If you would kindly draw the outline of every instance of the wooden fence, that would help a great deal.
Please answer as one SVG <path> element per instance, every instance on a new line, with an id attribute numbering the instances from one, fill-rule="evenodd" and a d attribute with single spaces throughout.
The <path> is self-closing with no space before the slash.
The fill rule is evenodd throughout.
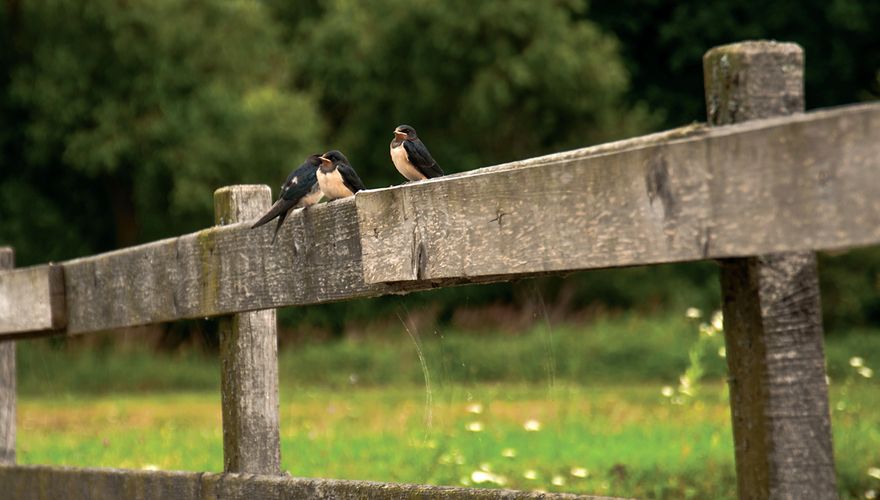
<path id="1" fill-rule="evenodd" d="M 709 123 L 395 187 L 359 192 L 357 196 L 292 213 L 273 246 L 270 230 L 249 230 L 250 222 L 271 204 L 267 186 L 231 186 L 215 192 L 216 226 L 195 233 L 71 261 L 0 272 L 0 339 L 79 334 L 189 318 L 221 317 L 224 474 L 209 474 L 15 466 L 15 395 L 14 342 L 0 342 L 0 461 L 0 489 L 21 498 L 54 498 L 60 493 L 73 498 L 206 498 L 417 497 L 523 498 L 543 496 L 520 492 L 280 477 L 277 356 L 274 308 L 318 303 L 599 268 L 716 259 L 720 264 L 738 486 L 740 498 L 837 498 L 826 381 L 815 252 L 880 244 L 880 104 L 867 104 L 803 113 L 803 52 L 795 43 L 746 42 L 712 49 L 703 57 Z M 0 251 L 0 267 L 12 268 L 12 251 Z"/>

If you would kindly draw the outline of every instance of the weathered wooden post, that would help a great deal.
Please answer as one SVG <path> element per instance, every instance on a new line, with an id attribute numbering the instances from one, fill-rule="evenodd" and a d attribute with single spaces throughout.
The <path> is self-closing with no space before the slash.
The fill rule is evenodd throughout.
<path id="1" fill-rule="evenodd" d="M 782 498 L 801 499 L 825 499 L 837 497 L 829 411 L 816 257 L 813 252 L 772 254 L 721 261 L 721 283 L 739 497 L 746 499 Z M 714 48 L 704 55 L 704 72 L 708 120 L 711 125 L 722 125 L 804 111 L 803 71 L 805 54 L 798 44 L 759 41 L 733 44 Z"/>
<path id="2" fill-rule="evenodd" d="M 15 464 L 16 454 L 16 365 L 14 340 L 0 341 L 0 464 Z M 9 247 L 0 247 L 0 270 L 14 268 L 14 250 Z"/>
<path id="3" fill-rule="evenodd" d="M 276 314 L 274 309 L 236 314 L 219 321 L 224 452 L 224 471 L 272 475 L 280 474 L 280 452 Z M 215 222 L 220 225 L 250 220 L 264 213 L 271 205 L 271 189 L 262 185 L 240 185 L 221 188 L 214 193 Z"/>

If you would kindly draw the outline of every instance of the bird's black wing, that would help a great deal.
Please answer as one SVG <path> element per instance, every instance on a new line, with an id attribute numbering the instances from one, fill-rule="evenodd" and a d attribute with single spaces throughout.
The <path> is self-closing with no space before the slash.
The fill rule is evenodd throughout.
<path id="1" fill-rule="evenodd" d="M 275 218 L 280 216 L 278 228 L 290 209 L 294 207 L 301 198 L 310 192 L 317 181 L 316 171 L 318 167 L 305 163 L 292 172 L 281 187 L 281 191 L 278 199 L 270 208 L 251 228 L 255 228 L 263 225 Z"/>
<path id="2" fill-rule="evenodd" d="M 298 200 L 289 200 L 284 198 L 280 198 L 270 208 L 258 221 L 251 226 L 252 229 L 263 225 L 280 215 L 282 216 L 282 220 L 288 211 L 295 205 Z"/>
<path id="3" fill-rule="evenodd" d="M 403 143 L 408 158 L 415 168 L 428 178 L 443 176 L 444 172 L 433 158 L 425 145 L 418 139 L 406 140 Z"/>
<path id="4" fill-rule="evenodd" d="M 271 243 L 274 245 L 275 241 L 276 241 L 277 235 L 281 228 L 286 217 L 290 213 L 289 209 L 281 212 L 278 218 L 278 222 L 277 222 Z"/>
<path id="5" fill-rule="evenodd" d="M 349 165 L 340 163 L 337 168 L 342 178 L 343 182 L 349 190 L 355 193 L 361 190 L 366 189 L 363 183 L 353 168 Z"/>
<path id="6" fill-rule="evenodd" d="M 295 203 L 311 191 L 314 185 L 317 181 L 317 166 L 304 164 L 291 173 L 283 186 L 280 194 L 280 198 L 291 200 Z"/>

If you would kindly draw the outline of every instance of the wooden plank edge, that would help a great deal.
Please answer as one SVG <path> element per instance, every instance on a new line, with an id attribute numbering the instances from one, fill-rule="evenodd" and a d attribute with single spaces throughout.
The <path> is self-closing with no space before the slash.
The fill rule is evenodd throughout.
<path id="1" fill-rule="evenodd" d="M 544 176 L 552 164 L 545 161 L 501 170 L 483 169 L 464 176 L 449 176 L 387 189 L 360 192 L 355 200 L 361 233 L 362 263 L 365 283 L 370 285 L 453 277 L 460 271 L 455 265 L 448 265 L 440 272 L 427 266 L 427 273 L 421 264 L 423 254 L 455 255 L 454 244 L 444 249 L 438 241 L 445 239 L 447 233 L 463 237 L 468 234 L 455 232 L 469 224 L 460 220 L 445 226 L 439 221 L 439 229 L 431 226 L 436 220 L 445 220 L 445 214 L 456 210 L 448 194 L 479 190 L 481 183 L 469 182 L 483 179 L 482 189 L 505 182 L 508 176 Z M 631 148 L 613 148 L 594 154 L 584 154 L 591 149 L 581 150 L 581 154 L 561 154 L 557 159 L 578 165 L 582 174 L 597 170 L 616 159 L 631 158 L 634 163 L 641 153 L 661 158 L 676 147 L 693 149 L 696 154 L 715 144 L 735 144 L 740 137 L 778 136 L 784 138 L 804 130 L 828 129 L 829 134 L 837 132 L 830 127 L 880 119 L 880 107 L 876 103 L 841 107 L 790 116 L 769 118 L 741 124 L 678 134 L 659 134 L 660 139 L 651 141 L 630 141 Z M 593 263 L 571 259 L 549 270 L 563 272 L 601 268 L 746 256 L 783 251 L 827 250 L 836 251 L 880 243 L 880 234 L 873 232 L 852 232 L 849 238 L 838 239 L 827 237 L 819 242 L 812 239 L 769 241 L 761 240 L 749 247 L 710 237 L 714 224 L 702 228 L 706 233 L 703 244 L 688 249 L 688 254 L 643 256 L 642 260 L 610 262 L 598 258 Z M 714 199 L 703 199 L 702 212 L 712 222 Z M 712 163 L 705 159 L 701 173 L 712 180 Z M 433 213 L 424 205 L 436 200 L 439 206 Z M 479 205 L 493 203 L 487 194 Z M 603 234 L 616 234 L 613 227 L 607 227 Z M 844 154 L 843 144 L 834 144 L 840 154 Z M 462 271 L 479 276 L 479 270 L 472 269 Z M 735 219 L 717 219 L 730 225 Z M 497 267 L 488 271 L 496 273 L 502 269 Z M 471 205 L 466 213 L 471 214 L 475 207 Z M 783 141 L 779 154 L 785 154 Z"/>
<path id="2" fill-rule="evenodd" d="M 39 321 L 39 327 L 29 330 L 17 330 L 5 332 L 0 331 L 0 339 L 15 339 L 37 337 L 62 334 L 67 325 L 67 306 L 65 296 L 65 277 L 63 265 L 58 263 L 49 263 L 42 265 L 12 269 L 3 273 L 12 275 L 20 273 L 25 274 L 38 274 L 45 273 L 45 284 L 47 288 L 48 298 L 47 310 L 48 317 Z"/>
<path id="3" fill-rule="evenodd" d="M 225 473 L 133 470 L 101 468 L 82 468 L 30 465 L 26 466 L 0 466 L 0 490 L 19 500 L 53 500 L 57 498 L 83 499 L 90 498 L 122 498 L 195 500 L 280 499 L 373 499 L 422 498 L 495 500 L 500 499 L 560 499 L 609 500 L 614 497 L 521 491 L 505 489 L 488 489 L 350 480 L 324 479 Z"/>
<path id="4" fill-rule="evenodd" d="M 705 122 L 697 122 L 668 130 L 560 152 L 478 168 L 412 183 L 406 183 L 380 188 L 362 190 L 358 194 L 373 194 L 378 192 L 410 189 L 426 183 L 435 183 L 475 176 L 495 174 L 500 172 L 538 166 L 556 165 L 568 162 L 665 145 L 671 145 L 709 135 L 718 137 L 782 126 L 791 123 L 799 123 L 823 120 L 842 115 L 858 115 L 862 113 L 880 111 L 880 102 L 868 102 L 827 107 L 779 117 L 764 118 L 730 125 L 710 127 Z"/>

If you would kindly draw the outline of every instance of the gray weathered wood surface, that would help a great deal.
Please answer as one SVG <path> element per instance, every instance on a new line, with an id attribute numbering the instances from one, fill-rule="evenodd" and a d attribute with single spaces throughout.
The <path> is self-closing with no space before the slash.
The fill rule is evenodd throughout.
<path id="1" fill-rule="evenodd" d="M 26 334 L 33 331 L 62 329 L 66 326 L 65 311 L 63 269 L 60 265 L 50 264 L 14 270 L 0 273 L 0 332 L 11 334 Z"/>
<path id="2" fill-rule="evenodd" d="M 270 245 L 272 227 L 251 230 L 248 223 L 231 224 L 131 248 L 64 262 L 69 334 L 161 322 L 412 291 L 464 283 L 499 281 L 545 273 L 812 249 L 836 249 L 880 243 L 880 142 L 880 104 L 867 104 L 711 129 L 699 126 L 386 189 L 359 192 L 356 197 L 295 211 L 287 219 L 275 245 Z"/>
<path id="3" fill-rule="evenodd" d="M 739 496 L 744 499 L 831 499 L 837 496 L 824 357 L 820 298 L 816 258 L 814 252 L 788 252 L 722 260 L 721 280 L 736 464 Z M 794 43 L 748 42 L 719 47 L 707 52 L 704 61 L 707 108 L 710 124 L 719 125 L 800 112 L 804 109 L 803 79 L 804 62 L 802 49 Z M 836 208 L 825 205 L 822 175 L 834 176 L 833 170 L 813 170 L 813 164 L 802 165 L 804 177 L 817 173 L 814 202 L 819 212 Z M 791 199 L 790 193 L 778 192 L 779 199 Z M 850 206 L 852 216 L 860 217 L 857 206 Z"/>
<path id="4" fill-rule="evenodd" d="M 369 287 L 363 283 L 359 257 L 360 249 L 353 199 L 346 199 L 296 211 L 288 216 L 275 244 L 271 244 L 272 228 L 264 227 L 252 230 L 248 222 L 215 227 L 179 237 L 65 263 L 70 333 L 79 333 L 125 326 L 212 316 L 276 307 L 331 301 L 386 293 L 388 286 Z"/>
<path id="5" fill-rule="evenodd" d="M 438 279 L 459 276 L 475 277 L 512 273 L 543 272 L 688 260 L 875 243 L 880 235 L 880 142 L 880 117 L 877 104 L 707 130 L 682 138 L 598 155 L 568 156 L 564 160 L 487 174 L 479 172 L 357 194 L 357 211 L 361 227 L 364 276 L 367 283 Z"/>
<path id="6" fill-rule="evenodd" d="M 16 353 L 15 342 L 12 338 L 4 341 L 0 341 L 0 464 L 14 464 L 16 459 Z M 0 270 L 14 268 L 14 250 L 9 247 L 0 247 Z"/>
<path id="7" fill-rule="evenodd" d="M 275 309 L 241 313 L 221 318 L 219 322 L 221 375 L 224 471 L 272 475 L 280 474 L 280 431 L 276 315 Z M 271 190 L 266 186 L 241 185 L 222 188 L 214 193 L 215 222 L 220 225 L 250 220 L 260 216 L 271 206 Z"/>
<path id="8" fill-rule="evenodd" d="M 151 499 L 198 500 L 246 500 L 259 499 L 272 500 L 289 499 L 390 500 L 402 498 L 421 499 L 460 499 L 479 500 L 524 499 L 569 499 L 602 500 L 610 497 L 516 491 L 512 490 L 467 488 L 359 481 L 299 478 L 260 475 L 106 469 L 86 469 L 40 466 L 0 466 L 0 491 L 16 500 L 97 499 L 120 499 L 143 500 Z"/>

